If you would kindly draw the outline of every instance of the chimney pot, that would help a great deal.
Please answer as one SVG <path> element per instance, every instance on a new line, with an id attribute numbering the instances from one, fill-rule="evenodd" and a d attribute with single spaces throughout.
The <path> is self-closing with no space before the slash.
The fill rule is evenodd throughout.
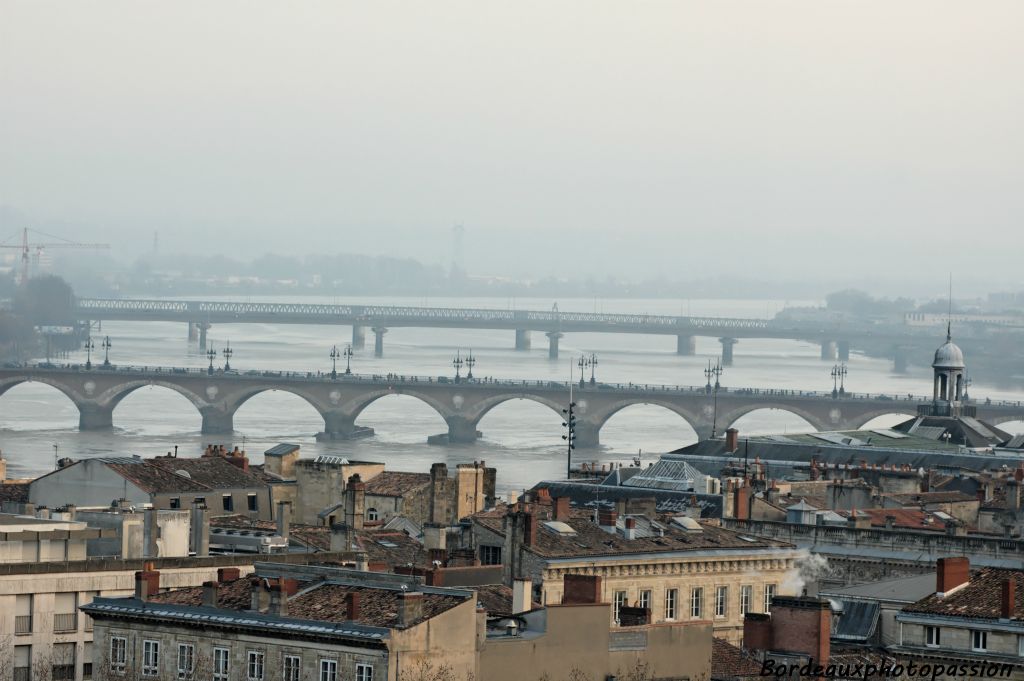
<path id="1" fill-rule="evenodd" d="M 969 574 L 970 566 L 968 557 L 938 558 L 937 565 L 937 575 L 936 592 L 941 595 L 948 593 L 958 587 L 969 582 Z"/>
<path id="2" fill-rule="evenodd" d="M 1016 577 L 1011 577 L 1004 580 L 1002 584 L 1001 595 L 1001 610 L 1000 617 L 1003 619 L 1014 619 L 1016 608 Z"/>
<path id="3" fill-rule="evenodd" d="M 398 612 L 399 610 L 399 626 L 406 627 L 410 626 L 422 617 L 423 609 L 423 592 L 404 591 L 399 594 Z"/>
<path id="4" fill-rule="evenodd" d="M 345 616 L 347 621 L 355 621 L 359 619 L 360 615 L 360 594 L 354 591 L 346 592 L 345 599 Z"/>
<path id="5" fill-rule="evenodd" d="M 203 583 L 203 592 L 202 596 L 203 600 L 203 606 L 214 608 L 218 607 L 218 592 L 220 584 L 216 581 L 207 581 Z"/>

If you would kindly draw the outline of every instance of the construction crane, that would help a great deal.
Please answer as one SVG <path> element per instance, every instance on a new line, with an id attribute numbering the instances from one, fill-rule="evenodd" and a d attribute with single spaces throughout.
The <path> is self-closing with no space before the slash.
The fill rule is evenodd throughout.
<path id="1" fill-rule="evenodd" d="M 17 249 L 21 251 L 21 275 L 20 282 L 23 286 L 28 280 L 30 260 L 32 251 L 35 250 L 35 258 L 37 262 L 45 249 L 61 248 L 86 249 L 110 249 L 110 244 L 88 243 L 79 243 L 68 240 L 36 230 L 30 230 L 24 227 L 20 244 L 6 243 L 0 243 L 0 248 L 9 249 Z M 29 242 L 29 231 L 57 241 L 49 243 Z M 10 241 L 15 237 L 11 237 L 5 241 Z"/>

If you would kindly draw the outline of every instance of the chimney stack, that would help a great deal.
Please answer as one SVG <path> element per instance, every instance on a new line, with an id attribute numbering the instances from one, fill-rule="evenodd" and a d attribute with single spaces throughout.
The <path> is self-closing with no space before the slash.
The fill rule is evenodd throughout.
<path id="1" fill-rule="evenodd" d="M 624 538 L 627 540 L 631 540 L 636 539 L 637 535 L 636 523 L 636 519 L 632 517 L 627 517 L 624 522 Z"/>
<path id="2" fill-rule="evenodd" d="M 207 512 L 207 507 L 203 504 L 193 502 L 191 507 L 190 530 L 190 549 L 194 552 L 197 557 L 204 557 L 209 555 L 209 544 L 210 522 Z"/>
<path id="3" fill-rule="evenodd" d="M 351 475 L 348 481 L 345 494 L 345 522 L 353 529 L 358 531 L 364 529 L 365 511 L 365 494 L 366 484 L 361 479 L 360 475 L 358 473 Z"/>
<path id="4" fill-rule="evenodd" d="M 218 607 L 218 592 L 220 584 L 216 581 L 207 581 L 203 583 L 202 606 L 207 607 L 214 608 Z"/>
<path id="5" fill-rule="evenodd" d="M 239 568 L 235 567 L 223 567 L 217 569 L 217 582 L 224 583 L 234 581 L 240 578 L 241 574 Z"/>
<path id="6" fill-rule="evenodd" d="M 1016 577 L 1011 577 L 1002 581 L 1001 598 L 1000 618 L 1008 620 L 1014 618 L 1016 609 Z"/>
<path id="7" fill-rule="evenodd" d="M 602 580 L 600 576 L 567 574 L 563 578 L 563 604 L 601 604 Z"/>
<path id="8" fill-rule="evenodd" d="M 159 572 L 152 569 L 152 563 L 146 563 L 144 570 L 135 572 L 135 598 L 139 600 L 146 601 L 151 596 L 159 592 Z"/>
<path id="9" fill-rule="evenodd" d="M 279 501 L 277 506 L 276 531 L 278 535 L 287 540 L 290 532 L 291 507 L 292 505 L 290 501 Z"/>
<path id="10" fill-rule="evenodd" d="M 939 597 L 943 597 L 969 582 L 969 574 L 970 566 L 968 557 L 938 558 L 937 565 L 937 573 L 936 592 Z"/>
<path id="11" fill-rule="evenodd" d="M 404 591 L 399 593 L 398 611 L 399 617 L 398 625 L 401 627 L 409 627 L 423 616 L 423 593 L 415 591 Z"/>
<path id="12" fill-rule="evenodd" d="M 600 509 L 598 515 L 598 523 L 602 530 L 612 534 L 616 533 L 616 527 L 618 516 L 617 511 L 602 509 Z"/>
<path id="13" fill-rule="evenodd" d="M 355 591 L 350 591 L 345 594 L 344 602 L 345 604 L 345 619 L 348 621 L 357 621 L 360 616 L 360 594 Z"/>
<path id="14" fill-rule="evenodd" d="M 726 452 L 730 453 L 738 451 L 738 439 L 739 431 L 735 428 L 730 428 L 726 430 L 726 437 L 725 441 L 726 445 Z"/>
<path id="15" fill-rule="evenodd" d="M 526 546 L 532 546 L 535 544 L 537 536 L 537 516 L 532 512 L 523 512 L 523 544 Z"/>
<path id="16" fill-rule="evenodd" d="M 532 584 L 531 580 L 521 579 L 516 579 L 513 581 L 512 614 L 514 615 L 526 612 L 532 609 Z"/>
<path id="17" fill-rule="evenodd" d="M 570 515 L 570 501 L 569 497 L 558 497 L 553 500 L 553 510 L 554 520 L 564 522 L 568 522 Z"/>
<path id="18" fill-rule="evenodd" d="M 749 520 L 749 508 L 750 504 L 749 499 L 750 488 L 746 485 L 744 480 L 733 492 L 733 519 L 744 521 Z"/>
<path id="19" fill-rule="evenodd" d="M 288 612 L 288 599 L 289 595 L 286 587 L 282 580 L 271 585 L 270 594 L 269 614 L 280 616 L 287 616 Z"/>

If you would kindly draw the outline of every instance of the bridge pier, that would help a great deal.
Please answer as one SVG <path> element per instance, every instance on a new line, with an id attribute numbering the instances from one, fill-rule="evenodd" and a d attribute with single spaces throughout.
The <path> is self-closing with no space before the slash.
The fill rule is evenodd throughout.
<path id="1" fill-rule="evenodd" d="M 352 340 L 351 345 L 353 349 L 363 349 L 365 346 L 365 327 L 361 325 L 352 325 Z"/>
<path id="2" fill-rule="evenodd" d="M 225 434 L 234 432 L 233 423 L 233 414 L 219 410 L 207 408 L 201 411 L 202 417 L 202 425 L 201 432 L 204 434 Z"/>
<path id="3" fill-rule="evenodd" d="M 737 339 L 726 337 L 718 339 L 722 347 L 721 362 L 723 366 L 732 366 L 733 364 L 734 353 L 733 348 L 738 343 Z"/>
<path id="4" fill-rule="evenodd" d="M 199 350 L 207 350 L 207 332 L 211 324 L 201 323 L 198 324 L 199 330 Z"/>
<path id="5" fill-rule="evenodd" d="M 447 443 L 452 444 L 467 444 L 474 443 L 481 434 L 476 428 L 476 424 L 461 416 L 454 416 L 445 418 L 448 425 Z"/>
<path id="6" fill-rule="evenodd" d="M 198 342 L 199 331 L 198 326 L 196 322 L 188 322 L 188 342 Z"/>
<path id="7" fill-rule="evenodd" d="M 549 340 L 549 359 L 555 360 L 558 359 L 559 353 L 559 340 L 563 337 L 563 333 L 555 331 L 545 333 Z"/>
<path id="8" fill-rule="evenodd" d="M 837 346 L 835 341 L 827 340 L 822 340 L 820 343 L 820 355 L 822 360 L 835 361 L 837 358 Z"/>
<path id="9" fill-rule="evenodd" d="M 893 372 L 901 374 L 906 373 L 908 368 L 908 361 L 906 349 L 901 347 L 895 347 L 893 355 Z"/>
<path id="10" fill-rule="evenodd" d="M 79 430 L 84 431 L 89 431 L 104 430 L 112 428 L 112 417 L 113 407 L 105 407 L 95 404 L 79 404 L 78 406 L 80 413 L 79 426 Z"/>
<path id="11" fill-rule="evenodd" d="M 600 445 L 600 426 L 584 421 L 578 421 L 575 428 L 575 444 L 576 448 L 589 449 L 598 448 Z"/>
<path id="12" fill-rule="evenodd" d="M 849 341 L 839 341 L 837 344 L 838 355 L 838 359 L 845 362 L 850 360 L 850 345 Z"/>
<path id="13" fill-rule="evenodd" d="M 355 425 L 355 416 L 338 412 L 327 412 L 321 414 L 325 422 L 324 431 L 316 434 L 316 441 L 348 440 L 372 436 L 374 432 L 373 428 Z"/>
<path id="14" fill-rule="evenodd" d="M 384 327 L 373 327 L 372 330 L 375 336 L 374 343 L 374 356 L 377 358 L 383 358 L 384 338 L 384 334 L 387 334 L 388 329 Z"/>
<path id="15" fill-rule="evenodd" d="M 531 338 L 530 331 L 525 329 L 516 329 L 515 334 L 515 349 L 518 351 L 527 351 L 531 349 Z"/>
<path id="16" fill-rule="evenodd" d="M 693 356 L 696 351 L 696 340 L 694 336 L 690 335 L 677 335 L 677 346 L 676 355 Z"/>

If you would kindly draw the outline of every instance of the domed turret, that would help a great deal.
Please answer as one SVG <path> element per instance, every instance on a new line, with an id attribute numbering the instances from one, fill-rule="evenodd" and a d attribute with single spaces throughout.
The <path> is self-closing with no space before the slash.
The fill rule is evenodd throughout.
<path id="1" fill-rule="evenodd" d="M 934 360 L 932 365 L 934 370 L 934 383 L 933 400 L 936 406 L 945 404 L 951 415 L 958 410 L 963 397 L 965 364 L 962 350 L 952 341 L 951 329 L 948 324 L 946 342 L 936 350 Z"/>
<path id="2" fill-rule="evenodd" d="M 934 360 L 932 366 L 937 369 L 961 369 L 965 368 L 963 352 L 952 340 L 948 328 L 946 343 L 939 347 L 935 352 Z"/>

